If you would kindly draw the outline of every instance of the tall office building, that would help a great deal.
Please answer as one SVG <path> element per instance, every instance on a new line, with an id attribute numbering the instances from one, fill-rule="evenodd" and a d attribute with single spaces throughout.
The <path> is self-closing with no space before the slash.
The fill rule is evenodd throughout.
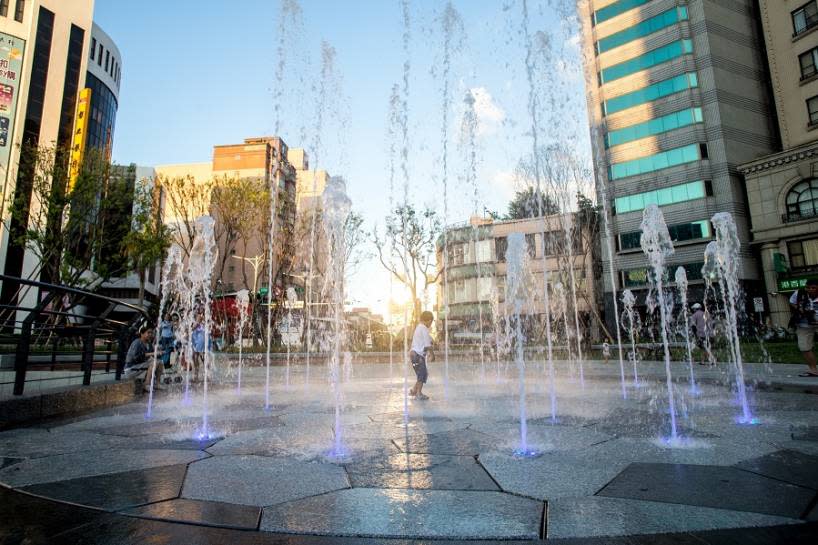
<path id="1" fill-rule="evenodd" d="M 24 145 L 54 146 L 70 147 L 75 129 L 75 116 L 87 66 L 93 14 L 93 0 L 11 0 L 0 2 L 0 177 L 2 188 L 1 200 L 3 219 L 0 236 L 0 269 L 9 276 L 39 278 L 39 258 L 19 243 L 28 226 L 28 219 L 37 203 L 32 201 L 33 172 L 19 168 L 20 147 Z M 2 288 L 2 303 L 13 303 L 16 299 L 17 285 L 7 281 Z M 8 217 L 9 206 L 13 198 L 24 207 L 25 213 L 14 219 Z"/>
<path id="2" fill-rule="evenodd" d="M 606 196 L 611 207 L 614 255 L 612 263 L 604 249 L 606 320 L 613 322 L 610 270 L 615 270 L 616 290 L 645 288 L 648 266 L 640 247 L 640 224 L 643 209 L 651 202 L 660 205 L 677 249 L 669 263 L 671 270 L 684 265 L 696 299 L 701 296 L 701 269 L 705 244 L 714 237 L 710 219 L 716 212 L 730 212 L 736 220 L 741 242 L 739 276 L 751 296 L 758 291 L 759 270 L 750 248 L 750 227 L 744 185 L 737 165 L 775 151 L 779 145 L 767 80 L 767 69 L 755 0 L 712 1 L 696 0 L 590 0 L 580 5 L 588 100 L 599 199 Z"/>
<path id="3" fill-rule="evenodd" d="M 105 157 L 110 158 L 113 144 L 114 130 L 118 105 L 122 71 L 122 57 L 115 43 L 95 22 L 92 27 L 88 59 L 88 67 L 85 80 L 85 87 L 90 89 L 90 96 L 89 117 L 87 131 L 86 149 L 96 149 L 103 153 Z"/>
<path id="4" fill-rule="evenodd" d="M 164 178 L 188 178 L 191 184 L 212 184 L 212 191 L 217 191 L 220 179 L 233 177 L 257 181 L 265 187 L 277 187 L 278 210 L 275 237 L 274 288 L 281 290 L 284 285 L 282 274 L 290 269 L 295 243 L 292 236 L 295 219 L 296 187 L 296 171 L 288 161 L 288 146 L 281 137 L 257 137 L 245 139 L 243 143 L 214 146 L 211 162 L 155 166 L 156 174 Z M 256 229 L 244 240 L 221 238 L 217 241 L 220 259 L 214 278 L 219 291 L 231 292 L 244 288 L 267 287 L 267 271 L 266 260 L 261 262 L 263 266 L 255 270 L 250 262 L 239 257 L 265 257 L 268 253 L 266 230 L 263 237 Z M 191 209 L 181 210 L 185 203 L 174 203 L 175 197 L 165 195 L 164 200 L 163 217 L 166 225 L 181 224 L 191 219 Z M 211 200 L 212 192 L 205 203 L 194 203 L 197 209 L 209 211 L 217 222 L 217 231 L 222 231 L 218 224 L 222 220 Z M 269 218 L 266 207 L 263 218 Z M 185 233 L 186 229 L 181 227 L 178 232 Z M 224 257 L 224 268 L 220 266 Z"/>
<path id="5" fill-rule="evenodd" d="M 748 200 L 752 219 L 753 247 L 760 255 L 770 314 L 774 325 L 786 327 L 790 316 L 788 299 L 793 291 L 803 287 L 809 278 L 818 278 L 818 5 L 815 0 L 759 0 L 760 11 L 770 70 L 770 74 L 783 150 L 740 166 L 746 181 Z"/>

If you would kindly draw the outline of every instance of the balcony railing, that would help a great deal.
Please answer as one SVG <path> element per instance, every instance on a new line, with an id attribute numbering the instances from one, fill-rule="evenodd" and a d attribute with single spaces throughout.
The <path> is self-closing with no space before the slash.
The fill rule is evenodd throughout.
<path id="1" fill-rule="evenodd" d="M 818 218 L 818 210 L 813 210 L 812 212 L 783 214 L 782 217 L 782 223 L 791 223 L 805 220 Z"/>

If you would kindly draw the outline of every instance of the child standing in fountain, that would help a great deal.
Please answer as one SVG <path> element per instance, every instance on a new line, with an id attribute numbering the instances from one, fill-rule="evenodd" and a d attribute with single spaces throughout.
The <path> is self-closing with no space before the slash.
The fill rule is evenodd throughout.
<path id="1" fill-rule="evenodd" d="M 422 393 L 422 389 L 428 378 L 428 373 L 426 362 L 428 357 L 434 358 L 433 343 L 429 329 L 433 321 L 433 314 L 429 311 L 425 311 L 421 313 L 420 322 L 416 327 L 413 336 L 410 354 L 410 359 L 417 378 L 416 383 L 413 388 L 409 390 L 409 394 L 421 400 L 425 400 L 429 398 Z"/>

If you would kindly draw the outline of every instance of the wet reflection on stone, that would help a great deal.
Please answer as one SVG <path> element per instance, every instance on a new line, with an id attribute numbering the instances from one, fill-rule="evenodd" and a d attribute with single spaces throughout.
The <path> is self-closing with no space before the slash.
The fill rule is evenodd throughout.
<path id="1" fill-rule="evenodd" d="M 257 507 L 216 502 L 202 501 L 186 499 L 174 499 L 129 510 L 127 513 L 143 517 L 188 522 L 199 524 L 234 528 L 255 529 L 258 525 L 261 510 Z"/>
<path id="2" fill-rule="evenodd" d="M 482 433 L 471 430 L 457 430 L 426 435 L 411 435 L 407 438 L 398 439 L 394 442 L 402 451 L 423 454 L 440 454 L 474 456 L 483 451 L 491 450 L 496 447 L 496 439 Z"/>
<path id="3" fill-rule="evenodd" d="M 353 487 L 382 488 L 481 490 L 499 490 L 491 478 L 472 456 L 463 456 L 433 455 L 400 453 L 389 456 L 371 458 L 348 465 L 347 470 Z"/>

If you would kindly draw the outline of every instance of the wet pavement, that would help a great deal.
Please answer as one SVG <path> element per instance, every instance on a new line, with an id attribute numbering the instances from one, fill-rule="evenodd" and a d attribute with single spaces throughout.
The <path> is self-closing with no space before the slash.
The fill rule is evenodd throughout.
<path id="1" fill-rule="evenodd" d="M 383 543 L 410 543 L 412 539 L 552 541 L 590 543 L 605 536 L 612 543 L 674 543 L 671 536 L 695 536 L 701 543 L 740 543 L 749 535 L 753 543 L 798 542 L 818 535 L 810 520 L 818 519 L 818 414 L 815 395 L 751 388 L 752 411 L 758 418 L 757 425 L 739 425 L 729 379 L 700 383 L 701 392 L 689 393 L 681 366 L 677 388 L 681 438 L 670 442 L 663 382 L 647 382 L 623 399 L 613 368 L 590 364 L 584 389 L 572 376 L 570 366 L 561 367 L 557 387 L 557 419 L 551 418 L 548 380 L 534 365 L 529 369 L 526 445 L 536 455 L 522 459 L 513 452 L 522 445 L 515 375 L 484 380 L 477 365 L 453 365 L 448 390 L 434 380 L 427 386 L 430 401 L 409 401 L 408 425 L 404 424 L 402 377 L 388 377 L 386 366 L 356 366 L 355 379 L 345 385 L 340 429 L 336 429 L 332 397 L 323 379 L 307 387 L 294 367 L 293 386 L 286 388 L 276 368 L 271 409 L 263 411 L 262 369 L 247 369 L 241 398 L 229 384 L 210 391 L 208 428 L 202 440 L 201 392 L 186 406 L 179 391 L 160 395 L 149 420 L 142 402 L 37 427 L 0 432 L 0 482 L 3 508 L 0 543 Z M 28 510 L 48 510 L 40 519 Z"/>

